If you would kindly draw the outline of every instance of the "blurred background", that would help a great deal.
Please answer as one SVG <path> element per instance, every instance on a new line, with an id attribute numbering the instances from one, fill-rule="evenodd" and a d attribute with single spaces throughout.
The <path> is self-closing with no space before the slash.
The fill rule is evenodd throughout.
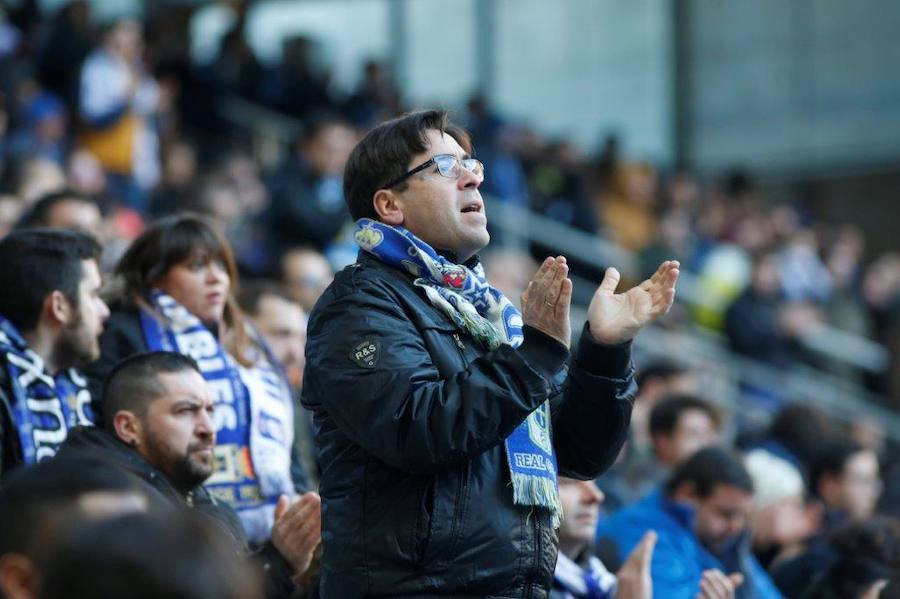
<path id="1" fill-rule="evenodd" d="M 96 205 L 80 224 L 105 241 L 107 269 L 148 220 L 186 208 L 210 215 L 232 241 L 244 278 L 280 278 L 308 311 L 334 272 L 356 258 L 340 183 L 344 161 L 353 145 L 374 123 L 417 107 L 446 107 L 469 129 L 488 176 L 483 184 L 493 241 L 483 257 L 490 278 L 516 299 L 540 260 L 549 253 L 564 253 L 573 265 L 578 319 L 605 267 L 616 265 L 630 286 L 650 274 L 663 259 L 678 258 L 683 272 L 676 306 L 666 320 L 637 339 L 634 357 L 639 368 L 666 361 L 691 370 L 697 390 L 727 410 L 730 435 L 740 441 L 761 434 L 779 409 L 797 403 L 813 406 L 882 456 L 900 441 L 900 95 L 900 4 L 891 0 L 838 1 L 590 0 L 277 0 L 233 2 L 3 0 L 0 11 L 0 234 L 23 222 L 46 224 L 47 196 L 78 193 Z"/>

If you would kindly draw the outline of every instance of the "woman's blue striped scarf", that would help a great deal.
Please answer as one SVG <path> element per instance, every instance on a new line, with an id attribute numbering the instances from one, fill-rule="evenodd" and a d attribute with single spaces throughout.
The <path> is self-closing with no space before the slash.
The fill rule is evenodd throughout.
<path id="1" fill-rule="evenodd" d="M 393 227 L 365 218 L 357 221 L 356 241 L 361 248 L 389 265 L 415 276 L 414 285 L 422 289 L 431 303 L 445 314 L 463 331 L 488 351 L 493 351 L 505 343 L 515 348 L 523 343 L 523 320 L 520 312 L 502 293 L 488 283 L 480 262 L 471 268 L 453 263 L 441 256 L 430 246 L 403 227 Z M 506 440 L 505 445 L 513 488 L 514 502 L 519 505 L 542 506 L 551 511 L 553 527 L 558 527 L 562 512 L 557 485 L 556 462 L 551 435 L 549 402 L 545 402 L 524 420 Z"/>

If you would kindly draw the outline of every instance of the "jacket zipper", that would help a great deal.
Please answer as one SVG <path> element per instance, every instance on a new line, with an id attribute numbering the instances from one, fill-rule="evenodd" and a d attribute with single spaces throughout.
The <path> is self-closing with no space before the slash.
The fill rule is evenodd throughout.
<path id="1" fill-rule="evenodd" d="M 455 332 L 452 335 L 452 336 L 457 346 L 461 352 L 464 352 L 465 347 L 460 337 L 459 333 Z"/>

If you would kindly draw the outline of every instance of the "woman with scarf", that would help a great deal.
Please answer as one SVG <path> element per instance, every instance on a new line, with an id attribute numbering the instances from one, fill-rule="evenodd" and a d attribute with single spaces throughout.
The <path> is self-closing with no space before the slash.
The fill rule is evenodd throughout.
<path id="1" fill-rule="evenodd" d="M 194 358 L 216 397 L 214 419 L 217 431 L 215 472 L 204 485 L 215 497 L 235 509 L 251 542 L 259 545 L 269 538 L 279 497 L 285 495 L 292 499 L 305 489 L 305 481 L 292 479 L 293 407 L 291 394 L 280 365 L 274 360 L 265 343 L 240 312 L 233 294 L 239 280 L 232 252 L 227 242 L 204 218 L 194 215 L 179 215 L 157 221 L 132 243 L 115 268 L 122 288 L 112 305 L 112 314 L 100 339 L 101 358 L 86 369 L 96 410 L 102 411 L 102 382 L 110 370 L 123 359 L 140 352 L 162 350 L 179 352 Z"/>

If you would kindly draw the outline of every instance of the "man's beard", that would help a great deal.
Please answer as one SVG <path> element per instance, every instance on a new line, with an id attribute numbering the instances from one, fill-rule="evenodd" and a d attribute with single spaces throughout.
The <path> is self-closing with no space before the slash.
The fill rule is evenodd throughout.
<path id="1" fill-rule="evenodd" d="M 64 327 L 54 350 L 54 361 L 58 366 L 60 370 L 71 368 L 81 368 L 96 360 L 99 356 L 96 337 L 87 333 L 84 329 L 84 319 L 81 312 L 77 309 L 75 321 Z"/>
<path id="2" fill-rule="evenodd" d="M 148 452 L 151 456 L 150 463 L 165 474 L 171 484 L 180 492 L 186 494 L 202 483 L 213 473 L 213 463 L 206 465 L 192 459 L 192 454 L 199 449 L 213 448 L 213 443 L 207 444 L 196 442 L 189 444 L 184 454 L 178 455 L 167 450 L 164 441 L 157 436 L 154 431 L 147 429 L 147 436 L 145 441 Z"/>

